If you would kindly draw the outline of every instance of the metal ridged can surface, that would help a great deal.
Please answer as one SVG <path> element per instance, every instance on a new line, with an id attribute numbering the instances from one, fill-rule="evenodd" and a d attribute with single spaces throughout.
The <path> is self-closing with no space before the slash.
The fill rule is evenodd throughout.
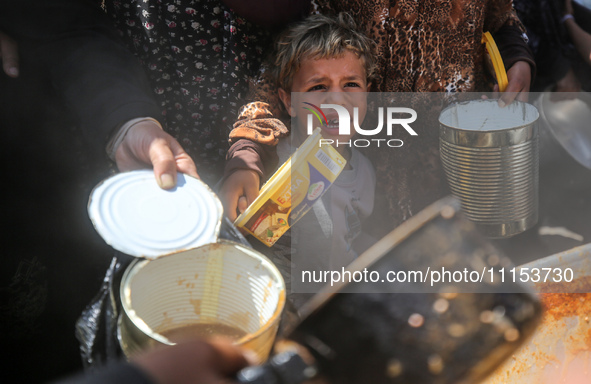
<path id="1" fill-rule="evenodd" d="M 235 340 L 236 344 L 253 351 L 262 362 L 267 359 L 275 339 L 285 301 L 285 284 L 278 269 L 263 255 L 239 244 L 224 240 L 153 260 L 137 260 L 131 264 L 122 277 L 120 293 L 122 312 L 119 322 L 118 337 L 125 356 L 130 357 L 139 352 L 158 345 L 176 343 L 164 335 L 200 324 L 231 327 L 243 331 L 245 335 Z M 184 337 L 193 338 L 198 335 L 185 333 Z"/>
<path id="2" fill-rule="evenodd" d="M 443 167 L 452 193 L 461 200 L 462 208 L 468 218 L 477 224 L 486 236 L 493 238 L 500 238 L 513 236 L 530 228 L 537 223 L 538 217 L 539 152 L 538 147 L 538 129 L 536 123 L 539 115 L 537 109 L 529 104 L 516 101 L 504 108 L 500 108 L 496 100 L 475 100 L 466 103 L 454 104 L 443 110 L 440 117 L 440 150 Z"/>

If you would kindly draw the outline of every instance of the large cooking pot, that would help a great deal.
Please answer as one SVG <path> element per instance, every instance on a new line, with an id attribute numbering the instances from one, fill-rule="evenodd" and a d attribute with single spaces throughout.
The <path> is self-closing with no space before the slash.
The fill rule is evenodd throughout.
<path id="1" fill-rule="evenodd" d="M 526 288 L 517 283 L 484 283 L 469 285 L 452 283 L 435 288 L 426 283 L 409 290 L 402 285 L 400 291 L 423 293 L 391 293 L 382 284 L 366 282 L 343 282 L 322 290 L 303 308 L 304 318 L 286 337 L 305 349 L 312 357 L 314 370 L 293 356 L 276 355 L 267 366 L 247 369 L 238 376 L 242 383 L 298 383 L 320 371 L 331 383 L 347 384 L 352 383 L 467 383 L 482 379 L 510 355 L 533 331 L 541 311 L 535 296 Z M 459 211 L 459 201 L 447 197 L 433 204 L 403 224 L 373 246 L 350 266 L 349 271 L 376 271 L 425 270 L 430 264 L 432 268 L 466 268 L 470 271 L 497 264 L 503 258 Z"/>
<path id="2" fill-rule="evenodd" d="M 551 282 L 541 283 L 537 285 L 545 312 L 540 324 L 530 340 L 510 359 L 501 366 L 486 380 L 481 384 L 552 384 L 557 383 L 584 384 L 591 383 L 591 243 L 567 251 L 525 264 L 521 268 L 538 268 L 543 272 L 545 268 L 565 270 L 569 267 L 573 272 L 574 281 L 557 283 Z"/>

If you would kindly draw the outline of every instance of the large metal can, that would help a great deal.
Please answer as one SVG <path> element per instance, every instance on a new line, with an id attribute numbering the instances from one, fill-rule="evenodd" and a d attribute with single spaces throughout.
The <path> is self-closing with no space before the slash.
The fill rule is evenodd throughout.
<path id="1" fill-rule="evenodd" d="M 537 122 L 539 114 L 535 107 L 527 103 L 516 101 L 501 109 L 497 101 L 488 99 L 453 104 L 443 110 L 440 116 L 440 149 L 443 166 L 452 193 L 460 199 L 463 211 L 469 219 L 476 223 L 485 235 L 491 238 L 501 238 L 513 236 L 530 228 L 538 222 L 538 173 L 539 163 Z"/>

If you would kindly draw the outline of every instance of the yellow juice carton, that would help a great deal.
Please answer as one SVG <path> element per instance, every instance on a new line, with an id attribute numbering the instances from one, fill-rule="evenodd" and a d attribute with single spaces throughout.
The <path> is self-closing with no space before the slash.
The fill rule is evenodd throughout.
<path id="1" fill-rule="evenodd" d="M 325 144 L 321 145 L 321 131 L 318 127 L 293 154 L 275 173 L 263 186 L 258 197 L 234 222 L 236 226 L 242 228 L 265 244 L 270 247 L 292 226 L 304 215 L 308 212 L 314 203 L 323 195 L 336 179 L 345 166 L 346 161 L 331 145 Z"/>

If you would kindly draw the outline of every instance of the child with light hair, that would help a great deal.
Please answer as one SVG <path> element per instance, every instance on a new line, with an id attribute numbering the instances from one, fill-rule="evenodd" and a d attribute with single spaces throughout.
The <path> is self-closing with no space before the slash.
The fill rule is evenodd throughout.
<path id="1" fill-rule="evenodd" d="M 309 134 L 307 125 L 309 110 L 303 107 L 331 104 L 344 107 L 352 119 L 356 108 L 359 124 L 363 121 L 367 108 L 367 96 L 376 67 L 373 42 L 363 34 L 357 31 L 351 17 L 345 13 L 333 18 L 320 15 L 314 15 L 288 28 L 277 38 L 272 73 L 277 85 L 279 98 L 292 119 L 290 136 L 279 139 L 277 150 L 280 165 L 286 161 L 297 147 L 302 144 Z M 266 248 L 255 240 L 253 245 L 266 254 L 279 267 L 289 287 L 292 270 L 295 278 L 301 278 L 301 271 L 322 270 L 338 270 L 346 266 L 371 244 L 371 239 L 362 232 L 363 223 L 370 215 L 374 207 L 375 173 L 370 161 L 352 146 L 335 144 L 350 142 L 355 133 L 352 120 L 350 124 L 350 133 L 342 134 L 339 130 L 339 115 L 334 108 L 321 108 L 325 118 L 320 128 L 324 143 L 332 143 L 335 148 L 347 161 L 346 167 L 321 199 L 317 200 L 310 211 L 302 218 L 271 248 Z M 297 309 L 305 298 L 300 295 L 289 295 Z M 224 188 L 231 189 L 232 181 L 230 177 Z M 240 172 L 253 172 L 245 170 L 236 172 L 231 176 L 240 177 Z"/>

